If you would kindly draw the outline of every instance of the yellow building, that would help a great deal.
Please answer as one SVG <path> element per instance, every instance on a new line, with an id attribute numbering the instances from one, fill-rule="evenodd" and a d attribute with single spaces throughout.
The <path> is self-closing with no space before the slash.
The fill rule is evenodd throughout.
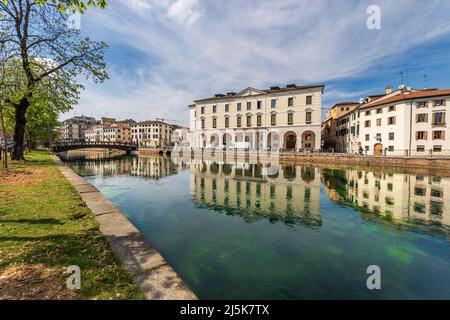
<path id="1" fill-rule="evenodd" d="M 343 141 L 342 137 L 343 131 L 338 131 L 344 129 L 341 122 L 339 125 L 338 122 L 342 118 L 350 114 L 359 106 L 359 102 L 342 102 L 334 105 L 328 112 L 326 118 L 323 122 L 321 128 L 322 141 L 323 145 L 323 149 L 333 149 L 337 152 L 343 152 L 340 147 Z M 340 128 L 337 127 L 340 126 Z"/>

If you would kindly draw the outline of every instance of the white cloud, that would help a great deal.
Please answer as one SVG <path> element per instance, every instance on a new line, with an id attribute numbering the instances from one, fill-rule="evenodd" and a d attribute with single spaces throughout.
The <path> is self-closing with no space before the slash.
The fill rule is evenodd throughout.
<path id="1" fill-rule="evenodd" d="M 321 1 L 269 0 L 265 1 L 213 0 L 204 1 L 196 0 L 126 0 L 125 5 L 111 2 L 110 8 L 101 13 L 89 13 L 86 18 L 90 33 L 99 35 L 113 46 L 127 47 L 142 53 L 144 57 L 139 57 L 139 68 L 132 69 L 127 59 L 137 59 L 126 56 L 120 62 L 117 58 L 113 63 L 114 70 L 107 84 L 100 86 L 88 85 L 77 110 L 94 110 L 98 116 L 107 110 L 112 115 L 119 117 L 151 118 L 159 115 L 187 120 L 188 116 L 187 107 L 194 99 L 221 92 L 237 91 L 247 86 L 264 87 L 276 84 L 295 83 L 299 84 L 328 82 L 333 80 L 362 75 L 384 59 L 401 56 L 405 52 L 416 46 L 449 33 L 448 16 L 450 1 L 379 0 L 377 4 L 381 7 L 382 30 L 368 30 L 366 26 L 366 8 L 373 1 Z M 133 77 L 124 79 L 120 69 L 136 73 Z M 330 99 L 331 88 L 326 88 L 326 99 Z M 336 91 L 335 96 L 345 98 L 345 94 Z M 137 14 L 133 6 L 145 9 Z"/>
<path id="2" fill-rule="evenodd" d="M 200 18 L 200 13 L 198 10 L 198 0 L 177 0 L 169 7 L 167 15 L 179 22 L 184 23 L 190 26 Z"/>
<path id="3" fill-rule="evenodd" d="M 151 8 L 151 1 L 149 0 L 123 0 L 127 6 L 128 5 L 131 8 L 135 10 L 142 10 L 142 9 L 146 10 Z"/>

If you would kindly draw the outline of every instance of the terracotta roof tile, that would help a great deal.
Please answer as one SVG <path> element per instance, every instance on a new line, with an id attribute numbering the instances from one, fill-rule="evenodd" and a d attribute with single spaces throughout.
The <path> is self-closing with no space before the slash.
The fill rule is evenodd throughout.
<path id="1" fill-rule="evenodd" d="M 360 107 L 360 109 L 365 109 L 393 103 L 410 100 L 417 99 L 429 98 L 433 97 L 446 96 L 450 95 L 450 89 L 434 90 L 436 89 L 428 89 L 426 90 L 422 90 L 414 92 L 402 93 L 385 98 L 381 98 L 369 103 L 363 104 Z"/>

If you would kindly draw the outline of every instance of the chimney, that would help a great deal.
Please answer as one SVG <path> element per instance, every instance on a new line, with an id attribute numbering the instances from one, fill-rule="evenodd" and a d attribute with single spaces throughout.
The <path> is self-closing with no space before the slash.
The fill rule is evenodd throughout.
<path id="1" fill-rule="evenodd" d="M 391 85 L 388 85 L 386 88 L 386 95 L 388 95 L 392 93 L 393 91 L 393 89 Z"/>

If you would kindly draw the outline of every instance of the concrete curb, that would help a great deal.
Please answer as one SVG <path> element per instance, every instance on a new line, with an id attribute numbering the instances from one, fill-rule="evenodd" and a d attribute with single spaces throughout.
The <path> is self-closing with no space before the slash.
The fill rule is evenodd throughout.
<path id="1" fill-rule="evenodd" d="M 196 295 L 185 285 L 183 281 L 158 252 L 123 214 L 101 194 L 99 190 L 77 174 L 63 163 L 57 156 L 53 155 L 53 159 L 56 163 L 59 170 L 74 187 L 88 207 L 94 214 L 100 226 L 100 230 L 106 237 L 110 244 L 113 251 L 123 264 L 126 270 L 132 275 L 133 279 L 140 287 L 148 300 L 197 300 Z"/>

